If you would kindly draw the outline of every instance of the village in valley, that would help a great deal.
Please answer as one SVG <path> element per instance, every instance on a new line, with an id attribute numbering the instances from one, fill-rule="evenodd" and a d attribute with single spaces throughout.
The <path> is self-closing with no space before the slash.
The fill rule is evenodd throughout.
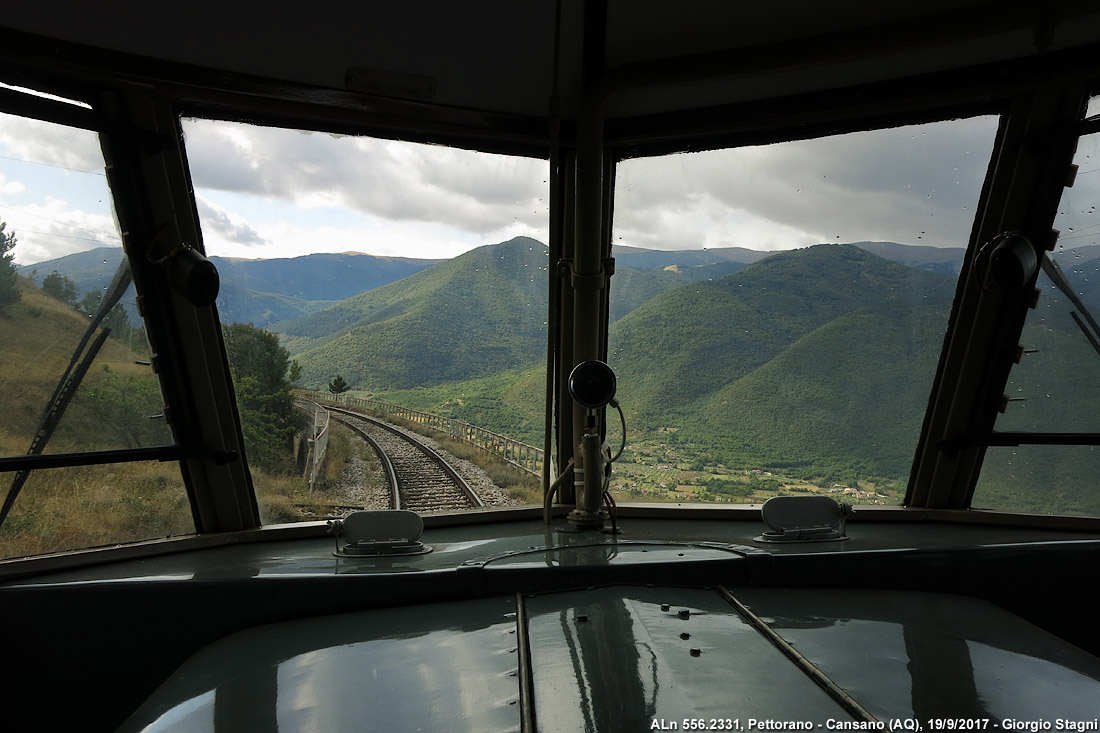
<path id="1" fill-rule="evenodd" d="M 852 485 L 799 478 L 766 468 L 734 468 L 716 461 L 708 455 L 693 454 L 661 442 L 642 439 L 631 441 L 620 460 L 615 463 L 610 486 L 613 496 L 619 501 L 650 502 L 737 503 L 761 503 L 774 496 L 822 494 L 850 504 L 871 505 L 901 504 L 905 484 L 899 488 L 890 482 L 856 481 Z"/>

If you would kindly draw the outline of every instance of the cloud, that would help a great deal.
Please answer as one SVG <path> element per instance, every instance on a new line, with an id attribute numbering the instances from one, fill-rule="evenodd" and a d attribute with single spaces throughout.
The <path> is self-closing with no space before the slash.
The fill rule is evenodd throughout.
<path id="1" fill-rule="evenodd" d="M 0 204 L 0 217 L 8 223 L 7 229 L 17 234 L 17 244 L 14 249 L 15 261 L 23 266 L 99 247 L 121 245 L 113 217 L 105 213 L 89 212 L 73 208 L 66 201 L 49 197 L 42 204 L 25 204 L 16 209 Z"/>
<path id="2" fill-rule="evenodd" d="M 289 256 L 316 251 L 358 251 L 416 257 L 446 257 L 521 234 L 546 241 L 548 226 L 547 162 L 396 141 L 289 130 L 207 120 L 184 120 L 185 141 L 205 240 L 212 253 L 251 257 Z M 942 246 L 965 246 L 996 130 L 996 118 L 985 117 L 756 147 L 623 161 L 616 180 L 615 243 L 667 249 L 737 246 L 768 250 L 805 246 L 819 242 L 885 240 Z M 61 237 L 116 238 L 108 216 L 89 215 L 94 203 L 36 177 L 48 170 L 75 180 L 83 175 L 34 165 L 35 180 L 0 178 L 0 202 L 86 231 L 39 228 L 21 220 L 18 228 L 47 232 L 53 239 L 20 236 L 23 263 L 97 245 Z M 0 145 L 26 159 L 77 170 L 103 170 L 95 134 L 8 116 L 0 120 Z M 30 209 L 27 202 L 51 192 L 58 199 Z M 64 198 L 74 211 L 60 208 Z"/>
<path id="3" fill-rule="evenodd" d="M 548 165 L 546 161 L 476 153 L 443 147 L 359 137 L 339 136 L 202 120 L 183 121 L 189 164 L 196 187 L 280 199 L 301 208 L 341 207 L 394 222 L 417 222 L 455 228 L 471 234 L 488 235 L 517 223 L 544 232 L 548 218 Z"/>
<path id="4" fill-rule="evenodd" d="M 987 117 L 857 133 L 764 146 L 625 161 L 620 167 L 616 193 L 616 241 L 625 244 L 691 249 L 702 239 L 710 246 L 744 246 L 759 249 L 776 249 L 832 241 L 883 240 L 942 246 L 966 246 L 975 206 L 987 168 L 998 121 Z"/>
<path id="5" fill-rule="evenodd" d="M 213 204 L 201 195 L 196 195 L 196 202 L 204 239 L 210 238 L 219 241 L 224 247 L 227 242 L 244 248 L 267 245 L 269 241 L 262 236 L 251 226 L 245 222 L 235 221 L 227 212 Z"/>
<path id="6" fill-rule="evenodd" d="M 14 251 L 16 263 L 30 264 L 101 246 L 120 246 L 120 239 L 111 209 L 111 204 L 98 137 L 94 132 L 0 113 L 0 155 L 4 156 L 5 175 L 0 175 L 0 217 L 17 236 L 18 242 Z"/>
<path id="7" fill-rule="evenodd" d="M 38 163 L 81 171 L 101 173 L 105 170 L 97 133 L 52 123 L 0 113 L 0 142 L 20 158 Z"/>
<path id="8" fill-rule="evenodd" d="M 20 182 L 16 181 L 9 181 L 0 173 L 0 196 L 15 196 L 26 191 L 26 186 Z"/>

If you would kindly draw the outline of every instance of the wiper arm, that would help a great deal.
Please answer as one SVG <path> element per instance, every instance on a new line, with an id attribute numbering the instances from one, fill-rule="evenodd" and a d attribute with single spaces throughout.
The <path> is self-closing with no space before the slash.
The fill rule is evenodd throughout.
<path id="1" fill-rule="evenodd" d="M 1041 260 L 1042 269 L 1056 286 L 1070 301 L 1080 314 L 1071 310 L 1071 316 L 1093 348 L 1100 354 L 1100 326 L 1073 288 L 1059 265 L 1049 253 L 1045 253 Z"/>
<path id="2" fill-rule="evenodd" d="M 83 379 L 110 332 L 110 328 L 104 327 L 100 334 L 88 345 L 96 329 L 115 305 L 119 302 L 129 286 L 132 278 L 128 260 L 124 257 L 104 295 L 98 308 L 75 350 L 69 364 L 46 405 L 27 455 L 40 455 L 44 450 Z M 0 511 L 0 527 L 5 521 L 32 469 L 25 469 L 17 472 Z"/>

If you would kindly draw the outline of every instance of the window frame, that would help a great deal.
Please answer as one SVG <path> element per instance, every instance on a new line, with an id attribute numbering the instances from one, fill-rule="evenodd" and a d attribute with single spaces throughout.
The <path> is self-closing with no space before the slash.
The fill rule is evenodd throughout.
<path id="1" fill-rule="evenodd" d="M 6 479 L 15 475 L 17 483 L 4 492 L 2 516 L 6 518 L 20 496 L 23 484 L 19 477 L 26 478 L 31 472 L 72 467 L 109 465 L 141 461 L 155 461 L 159 462 L 182 461 L 186 454 L 173 428 L 171 444 L 125 449 L 92 450 L 51 453 L 38 453 L 0 457 L 0 475 Z M 103 122 L 93 107 L 75 105 L 36 95 L 30 89 L 26 92 L 0 87 L 0 109 L 7 114 L 96 133 L 102 142 Z M 159 386 L 167 401 L 166 381 L 160 377 Z M 110 178 L 110 166 L 104 157 L 105 169 Z M 149 335 L 150 345 L 154 338 Z M 85 358 L 92 352 L 85 352 Z"/>

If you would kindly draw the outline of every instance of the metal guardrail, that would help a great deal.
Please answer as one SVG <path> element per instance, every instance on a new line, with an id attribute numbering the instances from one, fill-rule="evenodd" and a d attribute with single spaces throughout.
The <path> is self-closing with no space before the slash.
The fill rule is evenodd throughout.
<path id="1" fill-rule="evenodd" d="M 309 481 L 309 486 L 312 494 L 327 447 L 329 432 L 330 413 L 318 406 L 313 415 L 311 446 L 311 461 Z"/>
<path id="2" fill-rule="evenodd" d="M 297 390 L 298 395 L 318 402 L 357 408 L 374 413 L 395 416 L 436 429 L 455 439 L 472 445 L 526 473 L 541 477 L 543 450 L 492 431 L 458 420 L 388 403 L 339 394 L 307 390 Z"/>

